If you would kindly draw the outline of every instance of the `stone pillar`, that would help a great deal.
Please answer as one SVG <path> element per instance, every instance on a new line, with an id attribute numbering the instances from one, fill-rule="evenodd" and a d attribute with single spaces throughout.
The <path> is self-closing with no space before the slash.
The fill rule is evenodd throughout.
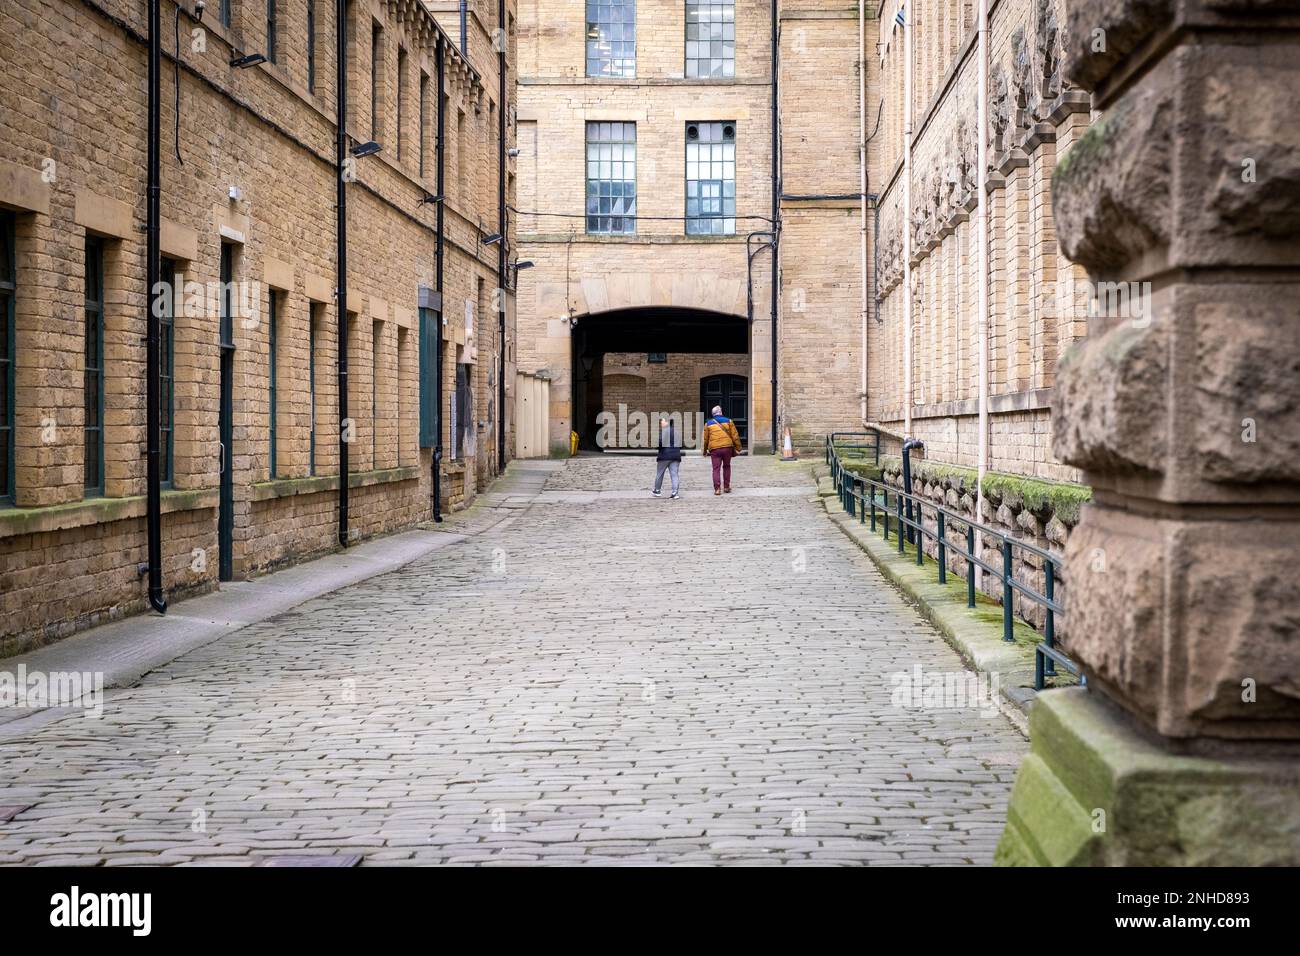
<path id="1" fill-rule="evenodd" d="M 1055 220 L 1063 250 L 1113 302 L 1060 364 L 1055 420 L 1055 454 L 1083 470 L 1095 493 L 1067 547 L 1069 648 L 1088 676 L 1088 687 L 1043 693 L 1031 713 L 1031 750 L 1017 780 L 998 857 L 1000 863 L 1137 865 L 1300 864 L 1300 347 L 1300 115 L 1291 106 L 1300 83 L 1300 0 L 1262 5 L 1245 0 L 1071 0 L 1066 67 L 1070 79 L 1091 92 L 1100 117 L 1063 157 L 1053 179 Z"/>

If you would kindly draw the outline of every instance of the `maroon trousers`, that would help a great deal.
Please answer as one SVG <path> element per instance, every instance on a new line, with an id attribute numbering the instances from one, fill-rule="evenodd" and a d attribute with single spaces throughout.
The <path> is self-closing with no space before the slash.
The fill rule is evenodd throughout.
<path id="1" fill-rule="evenodd" d="M 729 488 L 731 479 L 731 460 L 735 453 L 733 448 L 727 447 L 719 449 L 715 449 L 710 452 L 712 464 L 712 476 L 714 489 Z"/>

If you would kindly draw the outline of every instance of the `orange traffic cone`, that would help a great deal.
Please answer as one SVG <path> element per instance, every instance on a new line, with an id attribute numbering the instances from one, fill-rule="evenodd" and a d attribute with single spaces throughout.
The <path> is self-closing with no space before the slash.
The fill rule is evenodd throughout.
<path id="1" fill-rule="evenodd" d="M 782 461 L 794 461 L 798 460 L 793 448 L 791 434 L 788 425 L 784 432 L 784 437 Z"/>

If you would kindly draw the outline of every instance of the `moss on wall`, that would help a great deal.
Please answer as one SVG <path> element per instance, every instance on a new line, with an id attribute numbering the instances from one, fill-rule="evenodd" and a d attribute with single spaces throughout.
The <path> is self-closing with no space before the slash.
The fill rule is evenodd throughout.
<path id="1" fill-rule="evenodd" d="M 1079 484 L 1050 481 L 997 472 L 986 472 L 981 487 L 984 495 L 994 507 L 1006 503 L 1014 512 L 1025 508 L 1047 521 L 1054 516 L 1069 527 L 1078 522 L 1082 505 L 1093 497 L 1091 487 Z M 913 463 L 913 478 L 928 483 L 939 484 L 962 491 L 975 490 L 978 475 L 975 469 L 916 459 Z M 892 476 L 901 475 L 902 459 L 896 456 L 881 456 L 882 473 Z"/>
<path id="2" fill-rule="evenodd" d="M 1044 518 L 1054 516 L 1067 525 L 1072 526 L 1078 522 L 1081 506 L 1092 498 L 1092 490 L 1089 486 L 1060 482 L 1052 482 L 1001 473 L 986 473 L 982 486 L 983 494 L 996 504 L 1004 503 L 1014 509 L 1024 508 Z"/>

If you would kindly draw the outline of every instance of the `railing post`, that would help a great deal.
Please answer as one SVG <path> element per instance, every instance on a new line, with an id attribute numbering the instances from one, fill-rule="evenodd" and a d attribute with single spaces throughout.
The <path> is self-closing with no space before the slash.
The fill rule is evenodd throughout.
<path id="1" fill-rule="evenodd" d="M 903 517 L 903 501 L 901 492 L 896 494 L 897 540 L 898 538 L 898 553 L 903 554 L 906 535 L 904 530 Z"/>
<path id="2" fill-rule="evenodd" d="M 974 608 L 976 604 L 976 566 L 973 559 L 975 552 L 975 529 L 968 521 L 966 535 L 968 560 L 967 573 L 967 600 L 968 608 Z"/>
<path id="3" fill-rule="evenodd" d="M 1044 676 L 1044 659 L 1045 655 L 1037 648 L 1035 650 L 1035 681 L 1034 686 L 1036 691 L 1042 691 L 1045 685 Z"/>
<path id="4" fill-rule="evenodd" d="M 938 566 L 938 579 L 940 584 L 946 584 L 946 556 L 945 533 L 945 516 L 941 508 L 936 511 L 937 519 L 937 544 Z"/>
<path id="5" fill-rule="evenodd" d="M 1004 538 L 1003 543 L 1003 579 L 1004 633 L 1003 640 L 1009 642 L 1014 641 L 1013 630 L 1013 589 L 1011 584 L 1013 572 L 1012 543 L 1010 539 Z"/>
<path id="6" fill-rule="evenodd" d="M 861 496 L 868 490 L 864 479 L 855 479 L 855 492 L 857 492 L 859 497 L 859 506 L 858 515 L 860 524 L 865 522 L 866 518 L 866 502 Z"/>
<path id="7" fill-rule="evenodd" d="M 1050 603 L 1054 600 L 1054 562 L 1049 558 L 1044 561 L 1045 577 L 1045 596 Z M 1044 630 L 1046 647 L 1054 648 L 1054 611 L 1049 605 L 1046 609 L 1046 613 Z M 1045 662 L 1046 672 L 1049 676 L 1055 676 L 1055 661 L 1050 658 Z"/>
<path id="8" fill-rule="evenodd" d="M 919 566 L 923 565 L 923 521 L 921 505 L 918 498 L 914 504 L 914 511 L 916 522 L 915 534 L 916 554 L 916 564 Z"/>
<path id="9" fill-rule="evenodd" d="M 873 534 L 876 530 L 876 517 L 875 488 L 873 484 L 870 489 L 870 530 Z"/>

